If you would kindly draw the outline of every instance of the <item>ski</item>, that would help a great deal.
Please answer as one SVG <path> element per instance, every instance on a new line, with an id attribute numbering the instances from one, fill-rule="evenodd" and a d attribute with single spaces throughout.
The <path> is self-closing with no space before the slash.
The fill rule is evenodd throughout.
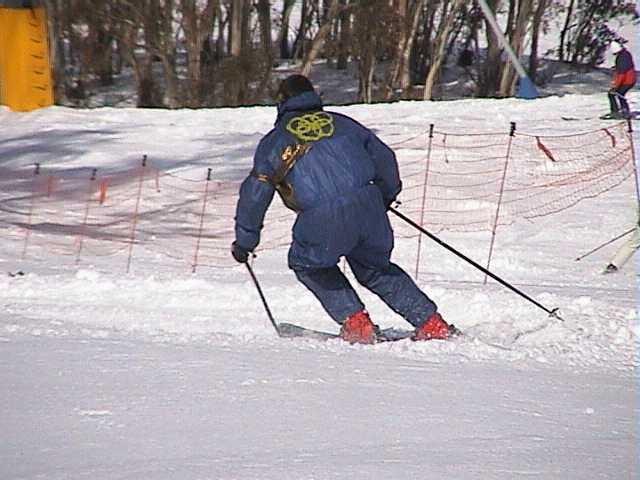
<path id="1" fill-rule="evenodd" d="M 567 121 L 583 121 L 604 120 L 610 120 L 625 121 L 627 118 L 615 117 L 611 116 L 611 114 L 606 114 L 601 116 L 585 117 L 561 116 L 561 119 Z M 640 118 L 639 112 L 633 112 L 629 118 L 629 119 L 634 120 Z"/>
<path id="2" fill-rule="evenodd" d="M 281 338 L 306 338 L 323 341 L 340 338 L 338 334 L 316 330 L 285 322 L 285 323 L 278 323 L 278 332 Z"/>
<path id="3" fill-rule="evenodd" d="M 305 327 L 285 322 L 278 324 L 278 330 L 282 338 L 305 338 L 322 341 L 341 339 L 339 334 L 307 328 Z M 376 339 L 377 343 L 392 342 L 404 340 L 413 338 L 414 330 L 410 330 L 391 328 L 379 330 Z M 463 333 L 453 325 L 449 325 L 452 337 L 460 336 Z"/>
<path id="4" fill-rule="evenodd" d="M 620 114 L 615 115 L 611 113 L 605 114 L 599 117 L 599 119 L 604 120 L 615 120 L 620 121 L 631 120 L 635 120 L 639 118 L 640 112 L 639 112 L 633 111 L 635 112 L 630 112 L 628 116 L 623 116 Z"/>
<path id="5" fill-rule="evenodd" d="M 567 121 L 586 121 L 593 120 L 597 117 L 575 117 L 565 116 L 561 116 L 561 119 Z"/>
<path id="6" fill-rule="evenodd" d="M 339 334 L 325 331 L 317 330 L 289 323 L 284 322 L 278 324 L 278 330 L 281 338 L 294 339 L 306 339 L 318 341 L 327 341 L 340 339 Z M 477 343 L 483 344 L 489 347 L 505 351 L 512 351 L 515 344 L 519 338 L 531 332 L 522 332 L 518 334 L 507 344 L 497 343 L 474 335 L 464 334 L 454 325 L 450 325 L 451 336 L 446 342 L 463 340 L 472 344 Z M 392 328 L 380 330 L 378 334 L 376 343 L 383 343 L 400 341 L 405 340 L 411 340 L 415 331 L 411 330 Z"/>
<path id="7" fill-rule="evenodd" d="M 324 341 L 340 339 L 339 333 L 334 333 L 312 329 L 298 325 L 284 322 L 278 325 L 278 329 L 281 337 L 286 338 L 305 338 L 315 340 Z M 413 334 L 413 330 L 400 330 L 391 328 L 380 331 L 377 336 L 377 342 L 384 342 L 397 341 L 411 338 Z"/>

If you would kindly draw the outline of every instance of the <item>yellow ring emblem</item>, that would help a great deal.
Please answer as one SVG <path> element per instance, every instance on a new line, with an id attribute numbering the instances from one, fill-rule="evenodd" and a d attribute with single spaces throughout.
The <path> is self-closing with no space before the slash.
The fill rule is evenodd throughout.
<path id="1" fill-rule="evenodd" d="M 292 118 L 286 125 L 286 129 L 297 137 L 299 140 L 307 142 L 317 141 L 323 138 L 333 136 L 334 130 L 333 118 L 330 114 L 323 112 L 305 114 L 301 116 Z"/>

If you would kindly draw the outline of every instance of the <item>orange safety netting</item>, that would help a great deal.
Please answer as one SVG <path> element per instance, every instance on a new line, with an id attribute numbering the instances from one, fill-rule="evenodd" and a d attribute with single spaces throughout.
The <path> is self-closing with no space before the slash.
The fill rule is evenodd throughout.
<path id="1" fill-rule="evenodd" d="M 166 263 L 172 262 L 195 271 L 197 267 L 227 268 L 235 265 L 229 254 L 229 246 L 234 237 L 234 219 L 239 183 L 213 179 L 210 170 L 195 178 L 175 172 L 156 169 L 146 158 L 143 164 L 129 170 L 102 175 L 97 170 L 51 171 L 0 168 L 0 225 L 5 226 L 3 237 L 13 239 L 20 256 L 39 258 L 47 252 L 68 256 L 79 262 L 92 258 L 121 256 L 128 272 L 139 248 Z M 398 156 L 404 188 L 400 198 L 403 212 L 431 231 L 495 231 L 500 226 L 553 214 L 572 207 L 582 200 L 602 194 L 634 176 L 635 172 L 632 138 L 623 122 L 607 128 L 580 134 L 557 136 L 523 134 L 515 131 L 503 134 L 450 134 L 433 130 L 393 144 Z M 276 199 L 268 212 L 260 250 L 287 249 L 294 215 Z M 403 237 L 417 237 L 418 233 L 405 224 L 395 224 L 396 232 Z"/>

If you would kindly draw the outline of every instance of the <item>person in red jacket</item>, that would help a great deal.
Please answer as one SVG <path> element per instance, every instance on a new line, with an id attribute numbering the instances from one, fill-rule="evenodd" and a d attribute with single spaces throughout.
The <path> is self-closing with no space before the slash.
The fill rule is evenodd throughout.
<path id="1" fill-rule="evenodd" d="M 611 87 L 608 92 L 608 96 L 610 104 L 611 113 L 604 117 L 613 119 L 622 118 L 629 118 L 630 114 L 629 105 L 625 97 L 626 93 L 636 84 L 636 73 L 632 55 L 623 45 L 616 41 L 610 43 L 610 47 L 615 56 L 614 76 Z"/>

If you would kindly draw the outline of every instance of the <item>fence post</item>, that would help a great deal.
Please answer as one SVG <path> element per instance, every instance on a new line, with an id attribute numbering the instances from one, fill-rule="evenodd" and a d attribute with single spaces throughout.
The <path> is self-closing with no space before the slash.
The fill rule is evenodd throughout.
<path id="1" fill-rule="evenodd" d="M 76 265 L 78 265 L 80 261 L 80 258 L 83 246 L 84 237 L 86 232 L 86 228 L 89 215 L 90 207 L 91 197 L 94 191 L 94 182 L 96 179 L 97 169 L 93 167 L 92 173 L 90 179 L 90 183 L 85 209 L 83 221 L 80 231 L 78 239 L 78 249 L 76 259 Z"/>
<path id="2" fill-rule="evenodd" d="M 209 183 L 211 179 L 212 169 L 208 167 L 208 170 L 205 184 L 204 195 L 201 213 L 197 239 L 196 246 L 192 268 L 192 273 L 196 272 L 197 265 L 203 227 L 204 223 L 204 219 L 208 197 Z"/>
<path id="3" fill-rule="evenodd" d="M 160 193 L 160 186 L 159 182 L 160 174 L 160 170 L 155 169 L 155 182 L 156 192 Z"/>
<path id="4" fill-rule="evenodd" d="M 627 119 L 628 130 L 631 151 L 634 164 L 634 170 L 636 193 L 636 199 L 638 204 L 638 208 L 640 212 L 640 182 L 638 172 L 638 164 L 633 137 L 633 133 L 634 133 L 631 119 Z"/>
<path id="5" fill-rule="evenodd" d="M 25 230 L 25 236 L 22 254 L 21 257 L 23 261 L 26 257 L 27 249 L 31 233 L 31 229 L 33 212 L 35 205 L 37 179 L 40 173 L 40 163 L 35 163 L 34 176 L 33 174 L 32 186 L 31 199 L 29 209 L 28 211 L 27 226 Z"/>
<path id="6" fill-rule="evenodd" d="M 428 178 L 430 170 L 430 166 L 434 128 L 434 124 L 430 124 L 428 136 L 427 156 L 425 168 L 424 182 L 423 186 L 420 223 L 421 228 L 424 223 L 425 208 Z M 415 278 L 417 281 L 419 274 L 419 268 L 421 252 L 422 234 L 421 230 L 418 234 L 418 238 L 415 273 Z"/>
<path id="7" fill-rule="evenodd" d="M 509 161 L 511 153 L 512 145 L 516 129 L 516 122 L 511 122 L 508 144 L 503 171 L 500 187 L 498 200 L 492 233 L 487 265 L 486 269 L 489 271 L 497 228 L 504 189 Z M 488 279 L 487 274 L 485 274 L 484 283 L 486 286 Z"/>
<path id="8" fill-rule="evenodd" d="M 139 210 L 141 200 L 141 196 L 145 173 L 147 165 L 147 155 L 145 154 L 142 159 L 142 166 L 138 185 L 138 189 L 135 208 L 132 221 L 132 224 L 129 241 L 130 242 L 128 259 L 126 273 L 130 273 L 130 268 L 132 256 L 133 246 L 135 240 L 135 236 Z"/>

